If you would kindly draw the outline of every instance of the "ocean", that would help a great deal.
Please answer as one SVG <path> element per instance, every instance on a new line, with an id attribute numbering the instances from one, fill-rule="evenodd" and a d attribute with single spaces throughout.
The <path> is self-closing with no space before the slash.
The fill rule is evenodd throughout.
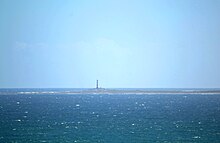
<path id="1" fill-rule="evenodd" d="M 77 92 L 85 89 L 0 89 L 0 143 L 220 143 L 220 95 L 218 92 L 214 93 L 204 93 L 197 92 L 192 94 L 189 92 L 178 94 L 176 92 L 163 94 L 161 91 L 156 94 L 134 94 L 112 94 L 92 93 L 82 94 Z M 156 91 L 160 89 L 155 89 L 151 91 Z M 129 90 L 133 89 L 124 89 L 124 91 Z"/>

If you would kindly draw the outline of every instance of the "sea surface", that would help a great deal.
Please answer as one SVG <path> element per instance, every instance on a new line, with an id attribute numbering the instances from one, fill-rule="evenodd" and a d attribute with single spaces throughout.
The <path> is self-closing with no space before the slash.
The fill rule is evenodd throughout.
<path id="1" fill-rule="evenodd" d="M 71 94 L 71 91 L 85 90 L 83 89 L 0 89 L 0 143 L 220 143 L 220 94 L 191 94 L 187 93 L 181 94 L 135 94 Z M 133 90 L 131 89 L 123 89 L 126 90 Z"/>

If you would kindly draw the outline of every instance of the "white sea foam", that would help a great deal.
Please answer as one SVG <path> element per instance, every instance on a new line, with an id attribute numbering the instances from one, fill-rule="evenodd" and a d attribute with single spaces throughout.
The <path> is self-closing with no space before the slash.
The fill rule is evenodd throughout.
<path id="1" fill-rule="evenodd" d="M 22 120 L 18 119 L 14 121 L 21 122 L 21 121 Z"/>

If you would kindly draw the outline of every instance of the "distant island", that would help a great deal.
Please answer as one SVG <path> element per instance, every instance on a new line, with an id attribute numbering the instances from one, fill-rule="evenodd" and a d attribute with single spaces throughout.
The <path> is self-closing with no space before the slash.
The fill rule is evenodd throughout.
<path id="1" fill-rule="evenodd" d="M 61 94 L 66 95 L 64 94 L 72 95 L 70 94 L 74 95 L 78 94 L 85 95 L 91 94 L 96 95 L 118 95 L 116 94 L 125 95 L 140 95 L 167 94 L 220 94 L 220 89 L 155 89 L 143 89 L 121 88 L 81 88 L 83 89 L 75 88 L 68 88 L 64 89 L 54 88 L 46 89 L 36 88 L 26 88 L 28 89 L 23 88 L 19 89 L 20 88 L 16 89 L 12 89 L 14 90 L 8 89 L 1 89 L 0 92 L 1 95 L 12 95 L 16 94 L 20 95 L 33 94 L 53 94 L 57 95 Z"/>
<path id="2" fill-rule="evenodd" d="M 220 89 L 218 88 L 213 89 L 205 88 L 103 88 L 99 87 L 99 83 L 97 79 L 96 83 L 96 87 L 94 88 L 8 88 L 4 88 L 0 89 L 0 95 L 12 95 L 19 94 L 17 95 L 36 94 L 42 94 L 44 95 L 49 94 L 49 95 L 53 94 L 57 95 L 61 94 L 65 95 L 66 94 L 74 95 L 77 94 L 86 95 L 90 94 L 99 95 L 103 94 L 104 95 L 141 95 L 160 94 L 220 94 Z"/>

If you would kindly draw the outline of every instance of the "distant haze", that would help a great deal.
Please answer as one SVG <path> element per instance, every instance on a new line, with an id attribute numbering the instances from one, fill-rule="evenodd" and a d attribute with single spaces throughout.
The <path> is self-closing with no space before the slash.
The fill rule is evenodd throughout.
<path id="1" fill-rule="evenodd" d="M 96 79 L 99 79 L 99 86 L 107 88 L 121 87 L 134 88 L 216 88 L 220 87 L 220 0 L 0 0 L 0 88 L 4 88 L 8 87 L 47 88 L 57 87 L 62 88 L 90 88 L 96 86 Z"/>

